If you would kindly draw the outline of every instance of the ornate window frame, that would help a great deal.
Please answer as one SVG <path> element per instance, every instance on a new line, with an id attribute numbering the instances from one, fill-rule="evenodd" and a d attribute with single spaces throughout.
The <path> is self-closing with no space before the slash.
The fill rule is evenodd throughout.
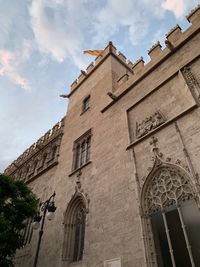
<path id="1" fill-rule="evenodd" d="M 179 202 L 185 201 L 189 199 L 194 199 L 198 207 L 200 208 L 199 193 L 194 180 L 191 175 L 188 171 L 178 164 L 171 163 L 162 159 L 162 154 L 158 152 L 158 148 L 154 147 L 153 151 L 155 155 L 154 160 L 154 164 L 151 170 L 147 176 L 141 189 L 140 196 L 140 207 L 142 227 L 144 244 L 145 248 L 146 258 L 146 262 L 148 267 L 159 267 L 157 264 L 156 252 L 154 242 L 153 234 L 150 217 L 150 214 L 159 210 L 162 211 L 169 206 L 174 204 L 178 206 Z M 166 215 L 162 212 L 163 216 Z M 180 213 L 180 210 L 177 211 Z"/>
<path id="2" fill-rule="evenodd" d="M 91 129 L 90 129 L 86 132 L 76 140 L 74 141 L 73 150 L 73 157 L 72 168 L 72 172 L 83 167 L 84 166 L 90 161 L 91 143 L 91 135 L 92 137 Z"/>
<path id="3" fill-rule="evenodd" d="M 68 262 L 68 265 L 69 264 L 73 262 L 82 261 L 84 256 L 84 249 L 85 229 L 87 221 L 87 215 L 89 211 L 89 199 L 87 193 L 84 193 L 84 190 L 82 189 L 81 182 L 78 180 L 76 183 L 75 192 L 70 201 L 67 207 L 66 211 L 64 215 L 64 239 L 62 253 L 62 260 Z M 78 252 L 74 256 L 75 252 L 76 240 L 75 235 L 77 219 L 77 215 L 81 215 L 82 218 L 79 216 L 78 220 L 80 220 L 85 223 L 81 224 L 85 227 L 82 230 L 83 235 L 82 240 L 78 240 L 78 242 L 82 242 L 82 244 L 78 244 Z"/>

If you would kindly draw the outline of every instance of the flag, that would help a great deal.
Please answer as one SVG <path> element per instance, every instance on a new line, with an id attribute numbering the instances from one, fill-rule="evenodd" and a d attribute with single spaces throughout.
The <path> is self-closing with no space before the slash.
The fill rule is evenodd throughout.
<path id="1" fill-rule="evenodd" d="M 104 50 L 86 50 L 82 52 L 85 54 L 89 54 L 95 56 L 101 55 L 102 54 Z"/>

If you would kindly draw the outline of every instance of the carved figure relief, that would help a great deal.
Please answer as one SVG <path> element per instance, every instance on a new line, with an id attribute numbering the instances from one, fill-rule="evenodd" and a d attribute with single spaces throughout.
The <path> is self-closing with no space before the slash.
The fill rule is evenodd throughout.
<path id="1" fill-rule="evenodd" d="M 162 113 L 160 111 L 156 111 L 153 115 L 150 116 L 145 118 L 142 122 L 138 123 L 136 123 L 136 138 L 139 138 L 145 135 L 152 130 L 156 128 L 165 122 L 166 120 Z"/>

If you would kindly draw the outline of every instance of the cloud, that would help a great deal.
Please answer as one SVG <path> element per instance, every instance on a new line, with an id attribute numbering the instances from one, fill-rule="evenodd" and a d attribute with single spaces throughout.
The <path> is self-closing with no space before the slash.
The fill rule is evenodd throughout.
<path id="1" fill-rule="evenodd" d="M 25 90 L 31 90 L 31 88 L 28 81 L 25 78 L 20 75 L 18 71 L 18 67 L 24 56 L 27 57 L 27 55 L 25 56 L 25 52 L 24 55 L 22 52 L 20 59 L 19 57 L 18 59 L 15 53 L 8 50 L 0 50 L 0 76 L 5 76 L 9 78 L 14 84 L 16 84 Z M 27 52 L 26 50 L 24 51 Z"/>
<path id="2" fill-rule="evenodd" d="M 165 11 L 166 10 L 173 12 L 176 17 L 178 18 L 182 17 L 185 13 L 185 12 L 190 10 L 193 7 L 199 3 L 199 1 L 197 0 L 189 0 L 191 1 L 185 0 L 166 0 L 162 3 L 162 7 Z"/>
<path id="3" fill-rule="evenodd" d="M 84 5 L 86 1 L 82 0 L 78 1 L 68 1 L 60 0 L 54 1 L 38 0 L 34 0 L 30 8 L 31 22 L 32 28 L 35 38 L 36 43 L 39 49 L 42 53 L 46 53 L 51 55 L 55 59 L 59 62 L 63 61 L 67 58 L 73 59 L 75 65 L 81 68 L 86 65 L 85 63 L 80 55 L 81 48 L 83 43 L 84 35 L 82 31 L 82 26 L 79 17 L 83 17 L 84 13 L 82 12 L 80 15 L 80 10 L 85 10 Z"/>
<path id="4" fill-rule="evenodd" d="M 178 19 L 180 17 L 184 14 L 185 10 L 185 7 L 184 0 L 165 0 L 167 1 L 163 2 L 162 7 L 166 10 L 172 11 Z"/>
<path id="5" fill-rule="evenodd" d="M 154 4 L 153 6 L 149 0 L 132 1 L 134 0 L 110 0 L 106 2 L 106 4 L 96 15 L 96 20 L 94 23 L 94 31 L 96 33 L 93 40 L 96 45 L 107 38 L 112 38 L 115 34 L 116 36 L 122 27 L 124 32 L 126 30 L 129 41 L 133 45 L 138 44 L 146 35 L 148 31 L 150 24 L 150 20 L 152 16 L 160 18 L 163 12 L 158 10 L 160 10 L 161 0 L 154 0 Z"/>
<path id="6" fill-rule="evenodd" d="M 195 3 L 195 0 L 190 0 L 190 5 L 188 1 L 180 0 L 154 0 L 153 5 L 151 0 L 106 0 L 94 5 L 88 0 L 75 0 L 71 1 L 65 0 L 33 0 L 32 4 L 30 8 L 31 24 L 34 35 L 35 41 L 40 52 L 50 56 L 59 62 L 70 59 L 79 68 L 85 68 L 86 62 L 81 52 L 85 46 L 88 49 L 95 49 L 103 46 L 111 39 L 117 39 L 117 35 L 123 34 L 124 36 L 131 45 L 138 45 L 148 34 L 152 24 L 157 20 L 157 22 L 165 16 L 167 10 L 174 13 L 178 18 Z"/>

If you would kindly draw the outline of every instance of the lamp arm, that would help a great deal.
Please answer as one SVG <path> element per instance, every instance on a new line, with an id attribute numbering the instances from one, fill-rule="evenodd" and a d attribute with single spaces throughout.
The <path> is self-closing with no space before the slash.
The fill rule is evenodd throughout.
<path id="1" fill-rule="evenodd" d="M 54 198 L 56 194 L 54 190 L 54 193 L 50 196 L 48 200 L 43 203 L 44 207 L 44 209 L 43 213 L 41 226 L 40 231 L 44 232 L 43 231 L 43 230 L 46 214 L 47 210 L 50 202 L 52 198 Z"/>
<path id="2" fill-rule="evenodd" d="M 41 241 L 42 236 L 43 234 L 43 230 L 46 214 L 48 206 L 52 198 L 54 198 L 56 194 L 55 191 L 54 192 L 49 198 L 49 199 L 42 204 L 41 209 L 43 212 L 42 221 L 39 233 L 39 237 L 37 246 L 36 253 L 34 261 L 34 267 L 38 266 L 37 265 L 38 258 L 39 252 Z"/>

